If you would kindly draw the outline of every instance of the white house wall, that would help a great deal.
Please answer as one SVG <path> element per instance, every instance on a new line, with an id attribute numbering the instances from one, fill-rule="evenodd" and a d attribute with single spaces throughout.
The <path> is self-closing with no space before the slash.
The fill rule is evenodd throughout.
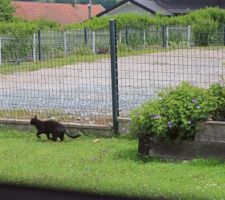
<path id="1" fill-rule="evenodd" d="M 124 4 L 119 7 L 112 10 L 107 13 L 106 15 L 114 15 L 122 13 L 133 13 L 144 14 L 153 15 L 153 14 L 132 3 L 130 2 L 128 2 Z"/>

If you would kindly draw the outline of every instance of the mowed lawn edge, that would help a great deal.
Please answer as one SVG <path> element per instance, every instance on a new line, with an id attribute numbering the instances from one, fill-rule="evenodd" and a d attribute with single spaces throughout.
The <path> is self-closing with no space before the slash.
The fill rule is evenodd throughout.
<path id="1" fill-rule="evenodd" d="M 137 140 L 119 137 L 107 138 L 86 135 L 76 139 L 71 139 L 67 138 L 64 142 L 53 142 L 48 140 L 44 134 L 41 139 L 37 139 L 35 135 L 35 130 L 27 133 L 9 129 L 4 127 L 0 127 L 0 181 L 8 183 L 62 189 L 66 189 L 78 191 L 84 191 L 101 194 L 106 194 L 121 195 L 137 197 L 162 197 L 174 199 L 221 199 L 225 197 L 225 162 L 213 159 L 204 160 L 202 159 L 197 159 L 190 161 L 182 161 L 178 162 L 164 161 L 154 158 L 142 158 L 137 155 Z"/>

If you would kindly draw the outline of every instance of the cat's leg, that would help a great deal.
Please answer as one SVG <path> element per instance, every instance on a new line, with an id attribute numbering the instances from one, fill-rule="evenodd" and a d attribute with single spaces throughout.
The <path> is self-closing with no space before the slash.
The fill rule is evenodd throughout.
<path id="1" fill-rule="evenodd" d="M 57 135 L 52 135 L 52 141 L 57 141 Z"/>
<path id="2" fill-rule="evenodd" d="M 63 133 L 60 137 L 61 141 L 65 140 L 64 139 L 64 135 Z"/>
<path id="3" fill-rule="evenodd" d="M 40 133 L 39 130 L 36 134 L 37 138 L 40 138 L 41 131 Z"/>
<path id="4" fill-rule="evenodd" d="M 48 133 L 47 136 L 48 139 L 51 140 L 52 140 L 52 137 L 50 137 L 50 133 Z"/>
<path id="5" fill-rule="evenodd" d="M 61 141 L 65 140 L 64 139 L 64 132 L 62 131 L 58 131 L 54 134 L 59 138 L 60 138 Z"/>

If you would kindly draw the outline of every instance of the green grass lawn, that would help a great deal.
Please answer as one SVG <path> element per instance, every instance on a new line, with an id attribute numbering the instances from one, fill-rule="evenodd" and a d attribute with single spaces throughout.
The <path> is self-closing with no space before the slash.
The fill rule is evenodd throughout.
<path id="1" fill-rule="evenodd" d="M 36 71 L 41 69 L 50 68 L 57 68 L 62 67 L 66 65 L 71 65 L 83 62 L 93 62 L 97 61 L 101 59 L 107 59 L 110 64 L 110 55 L 108 54 L 92 54 L 89 50 L 81 49 L 84 51 L 79 53 L 72 55 L 54 58 L 53 58 L 46 60 L 34 62 L 21 62 L 20 64 L 12 63 L 6 63 L 1 65 L 0 70 L 0 74 L 4 75 L 7 74 L 11 74 L 21 72 L 25 72 Z M 162 49 L 158 47 L 150 48 L 152 49 L 134 50 L 130 48 L 128 49 L 124 49 L 118 52 L 118 56 L 121 57 L 136 55 L 140 55 L 145 54 L 154 53 L 162 51 L 170 51 L 167 49 Z"/>
<path id="2" fill-rule="evenodd" d="M 84 191 L 92 192 L 102 194 L 108 194 L 132 196 L 147 197 L 167 197 L 173 199 L 221 199 L 225 197 L 225 163 L 213 159 L 207 160 L 198 160 L 178 162 L 164 161 L 160 161 L 159 159 L 141 158 L 137 156 L 137 141 L 126 138 L 97 138 L 93 136 L 83 136 L 77 139 L 67 139 L 63 142 L 51 142 L 43 135 L 42 139 L 37 139 L 34 132 L 30 133 L 20 132 L 1 127 L 0 130 L 0 181 L 3 182 L 27 185 Z"/>
<path id="3" fill-rule="evenodd" d="M 14 64 L 16 63 L 8 64 L 9 63 L 1 65 L 0 72 L 0 74 L 10 74 L 18 72 L 23 72 L 36 71 L 45 68 L 57 68 L 66 65 L 74 64 L 80 62 L 93 62 L 104 57 L 101 55 L 80 55 L 74 56 L 76 55 L 72 55 L 65 57 L 53 58 L 48 60 L 33 62 L 22 62 L 18 65 Z"/>

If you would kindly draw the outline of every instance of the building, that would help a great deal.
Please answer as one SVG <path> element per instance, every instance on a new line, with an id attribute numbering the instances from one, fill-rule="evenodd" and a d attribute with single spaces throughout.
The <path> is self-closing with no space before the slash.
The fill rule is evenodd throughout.
<path id="1" fill-rule="evenodd" d="M 49 20 L 54 21 L 62 25 L 70 24 L 75 23 L 80 23 L 88 19 L 89 17 L 89 12 L 88 5 L 86 4 L 78 4 L 72 3 L 74 4 L 56 3 L 51 3 L 33 2 L 17 1 L 12 2 L 12 3 L 16 10 L 14 15 L 21 18 L 28 20 L 46 19 Z M 94 16 L 100 13 L 105 10 L 100 4 L 96 5 L 92 5 L 92 16 Z"/>
<path id="2" fill-rule="evenodd" d="M 117 4 L 109 9 L 106 10 L 96 15 L 98 16 L 109 15 L 113 15 L 123 13 L 138 13 L 145 14 L 154 15 L 157 13 L 168 16 L 180 15 L 202 8 L 211 7 L 215 7 L 224 8 L 225 10 L 225 0 L 123 0 Z"/>

